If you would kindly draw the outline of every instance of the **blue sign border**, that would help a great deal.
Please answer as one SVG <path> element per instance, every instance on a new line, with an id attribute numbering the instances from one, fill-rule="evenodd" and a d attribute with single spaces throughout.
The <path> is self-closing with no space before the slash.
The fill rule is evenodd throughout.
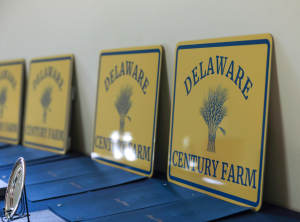
<path id="1" fill-rule="evenodd" d="M 63 146 L 62 148 L 50 146 L 45 145 L 36 143 L 29 142 L 24 140 L 24 144 L 32 145 L 37 146 L 39 146 L 43 148 L 55 150 L 62 151 L 65 149 L 65 139 L 63 142 Z M 68 60 L 72 61 L 72 57 L 68 56 L 64 57 L 55 58 L 45 59 L 36 59 L 31 61 L 31 65 L 33 63 L 46 62 L 53 61 L 64 60 Z M 71 71 L 72 69 L 70 67 L 69 78 L 71 74 L 72 75 Z M 68 81 L 68 87 L 70 87 L 70 81 Z M 69 120 L 67 113 L 66 115 L 66 122 L 68 118 Z M 27 97 L 26 99 L 26 108 L 27 106 Z M 70 66 L 72 66 L 72 62 L 70 62 Z M 26 127 L 25 123 L 24 125 L 24 129 Z M 24 132 L 22 133 L 25 133 L 25 130 L 23 130 Z M 68 106 L 68 103 L 65 104 Z M 68 110 L 67 108 L 66 113 Z M 65 128 L 64 132 L 66 130 Z M 68 136 L 67 134 L 66 136 Z M 29 85 L 29 82 L 28 83 Z M 26 116 L 26 113 L 25 114 Z"/>
<path id="2" fill-rule="evenodd" d="M 21 64 L 22 65 L 24 64 L 23 61 L 18 61 L 16 62 L 12 62 L 0 63 L 0 66 L 17 65 Z M 20 134 L 19 136 L 20 132 L 18 133 L 18 137 L 19 138 L 15 139 L 4 137 L 0 137 L 2 140 L 6 140 L 15 142 L 19 140 Z M 22 71 L 22 81 L 23 79 L 23 69 Z M 23 81 L 21 84 L 21 88 L 23 83 Z M 24 67 L 23 65 L 22 70 Z M 19 123 L 19 127 L 20 128 L 20 125 Z M 19 129 L 19 132 L 21 130 Z M 21 99 L 22 101 L 22 98 Z"/>
<path id="3" fill-rule="evenodd" d="M 265 136 L 266 125 L 265 127 L 266 118 L 266 114 L 268 95 L 269 69 L 270 47 L 270 43 L 268 39 L 260 39 L 256 40 L 236 41 L 229 42 L 211 43 L 187 45 L 178 46 L 176 53 L 176 60 L 175 69 L 173 98 L 172 115 L 170 142 L 169 170 L 168 171 L 169 178 L 173 180 L 187 185 L 193 187 L 215 194 L 245 204 L 255 207 L 259 206 L 260 200 L 261 187 L 262 175 L 262 167 L 264 147 Z M 174 117 L 174 113 L 176 90 L 177 64 L 178 64 L 178 54 L 179 50 L 201 48 L 226 47 L 231 46 L 254 45 L 258 45 L 261 44 L 265 44 L 268 46 L 267 55 L 266 78 L 265 84 L 264 105 L 262 128 L 261 150 L 260 157 L 259 175 L 258 192 L 257 201 L 255 202 L 233 195 L 214 189 L 198 184 L 182 179 L 171 175 L 171 162 L 173 131 Z"/>
<path id="4" fill-rule="evenodd" d="M 155 103 L 154 114 L 153 131 L 152 144 L 152 148 L 151 159 L 150 170 L 148 171 L 144 170 L 124 164 L 106 159 L 101 157 L 92 157 L 95 159 L 101 160 L 101 161 L 116 165 L 122 167 L 141 173 L 148 175 L 151 175 L 152 171 L 153 158 L 154 146 L 154 141 L 156 126 L 156 117 L 158 96 L 160 73 L 161 52 L 160 49 L 150 49 L 146 50 L 139 50 L 125 51 L 109 52 L 105 52 L 100 54 L 99 67 L 98 75 L 97 92 L 96 100 L 95 121 L 94 127 L 93 142 L 93 152 L 95 149 L 95 142 L 94 140 L 96 129 L 97 116 L 99 87 L 100 73 L 101 60 L 102 56 L 121 55 L 128 54 L 132 54 L 153 53 L 158 53 L 158 69 L 157 74 L 156 93 Z"/>

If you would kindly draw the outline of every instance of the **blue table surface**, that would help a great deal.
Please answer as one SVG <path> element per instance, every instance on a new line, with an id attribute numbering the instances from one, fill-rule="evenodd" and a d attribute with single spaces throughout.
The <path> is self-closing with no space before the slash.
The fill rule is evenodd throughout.
<path id="1" fill-rule="evenodd" d="M 114 192 L 123 191 L 143 186 L 145 186 L 157 183 L 157 181 L 167 181 L 166 175 L 159 172 L 155 172 L 153 178 L 154 179 L 143 179 L 139 181 L 127 183 L 125 184 L 116 186 L 94 191 L 89 191 L 79 194 L 68 196 L 61 197 L 35 202 L 28 201 L 29 212 L 38 211 L 48 209 L 48 204 L 52 204 L 56 203 L 61 202 L 61 203 L 74 200 L 80 197 L 82 198 L 95 195 L 95 194 L 99 195 Z M 300 213 L 286 209 L 285 208 L 266 203 L 263 203 L 261 210 L 257 212 L 249 210 L 239 213 L 216 220 L 217 221 L 277 221 L 300 221 Z M 0 197 L 0 213 L 2 216 L 3 212 L 1 206 L 4 206 L 4 197 Z"/>
<path id="2" fill-rule="evenodd" d="M 299 221 L 300 219 L 300 213 L 281 207 L 267 203 L 263 203 L 261 210 L 257 212 L 250 210 L 240 213 L 216 220 L 215 221 L 229 222 L 242 221 L 246 222 L 259 221 L 265 222 L 274 221 Z"/>

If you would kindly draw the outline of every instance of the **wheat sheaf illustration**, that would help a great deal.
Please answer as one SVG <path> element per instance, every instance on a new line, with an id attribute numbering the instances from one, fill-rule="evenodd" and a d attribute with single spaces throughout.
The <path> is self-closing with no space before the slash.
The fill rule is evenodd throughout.
<path id="1" fill-rule="evenodd" d="M 126 115 L 130 122 L 131 120 L 131 119 L 127 114 L 132 106 L 132 102 L 131 97 L 133 93 L 133 87 L 128 85 L 126 86 L 121 88 L 121 90 L 118 96 L 117 95 L 117 99 L 115 102 L 115 106 L 120 116 L 120 126 L 119 131 L 120 135 L 123 135 Z"/>
<path id="2" fill-rule="evenodd" d="M 222 86 L 218 84 L 217 88 L 210 87 L 208 91 L 208 93 L 203 100 L 202 106 L 200 108 L 200 114 L 203 118 L 208 127 L 208 140 L 207 151 L 212 152 L 216 152 L 215 147 L 216 133 L 219 128 L 225 136 L 226 135 L 226 131 L 221 127 L 219 127 L 220 124 L 228 112 L 228 108 L 224 105 L 228 98 L 229 91 L 226 87 L 222 88 Z"/>
<path id="3" fill-rule="evenodd" d="M 43 123 L 46 123 L 47 115 L 47 111 L 51 112 L 51 108 L 50 110 L 49 106 L 52 100 L 51 95 L 52 91 L 52 87 L 49 87 L 45 88 L 40 101 L 42 106 L 44 110 L 43 115 Z"/>
<path id="4" fill-rule="evenodd" d="M 0 96 L 0 118 L 4 117 L 3 116 L 3 109 L 6 107 L 5 104 L 7 100 L 7 89 L 8 88 L 4 87 L 1 89 Z"/>

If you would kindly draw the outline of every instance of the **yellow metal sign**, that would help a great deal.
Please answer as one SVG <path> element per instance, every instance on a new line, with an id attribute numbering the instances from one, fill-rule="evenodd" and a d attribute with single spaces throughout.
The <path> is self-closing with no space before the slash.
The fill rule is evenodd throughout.
<path id="1" fill-rule="evenodd" d="M 268 34 L 260 35 L 182 42 L 177 45 L 176 51 L 171 123 L 169 151 L 168 178 L 171 182 L 206 193 L 224 200 L 238 204 L 250 206 L 258 210 L 261 205 L 263 182 L 268 105 L 272 43 L 272 37 Z"/>
<path id="2" fill-rule="evenodd" d="M 73 55 L 66 55 L 54 57 L 33 59 L 30 64 L 30 74 L 28 82 L 26 103 L 24 128 L 23 133 L 23 145 L 62 154 L 65 154 L 69 145 L 68 139 L 69 131 L 69 119 L 71 98 L 73 65 Z"/>
<path id="3" fill-rule="evenodd" d="M 102 51 L 100 55 L 97 97 L 96 102 L 95 123 L 92 158 L 101 162 L 121 168 L 142 175 L 151 177 L 153 172 L 157 108 L 158 102 L 162 46 L 153 46 L 151 47 L 145 47 L 110 50 Z"/>
<path id="4" fill-rule="evenodd" d="M 21 117 L 22 113 L 23 91 L 24 67 L 24 60 L 14 60 L 12 61 L 0 62 L 0 141 L 11 144 L 18 144 L 20 141 L 20 124 L 22 122 Z"/>

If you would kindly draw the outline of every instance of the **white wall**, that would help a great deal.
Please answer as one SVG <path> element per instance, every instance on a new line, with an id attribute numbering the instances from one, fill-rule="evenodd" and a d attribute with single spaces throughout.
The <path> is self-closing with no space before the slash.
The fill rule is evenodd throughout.
<path id="1" fill-rule="evenodd" d="M 232 0 L 222 1 L 189 1 L 159 0 L 153 1 L 129 0 L 125 1 L 57 0 L 41 1 L 37 0 L 19 1 L 10 1 L 0 0 L 0 60 L 26 58 L 27 70 L 30 59 L 34 57 L 71 53 L 75 55 L 76 70 L 75 77 L 75 83 L 77 87 L 77 97 L 72 125 L 73 144 L 76 149 L 91 153 L 95 102 L 98 61 L 99 52 L 103 49 L 160 44 L 164 46 L 165 54 L 163 66 L 157 144 L 159 154 L 156 159 L 156 164 L 159 169 L 164 170 L 166 166 L 166 158 L 168 137 L 170 104 L 173 77 L 175 45 L 179 41 L 265 33 L 272 33 L 275 43 L 272 65 L 267 154 L 264 195 L 265 200 L 300 211 L 300 151 L 299 147 L 300 107 L 300 7 L 300 1 L 255 1 L 251 0 L 247 1 Z"/>

